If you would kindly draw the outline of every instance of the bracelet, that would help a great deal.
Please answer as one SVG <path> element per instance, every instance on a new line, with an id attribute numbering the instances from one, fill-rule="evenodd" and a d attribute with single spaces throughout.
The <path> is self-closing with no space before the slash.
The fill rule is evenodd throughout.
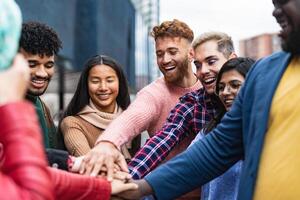
<path id="1" fill-rule="evenodd" d="M 72 168 L 74 164 L 74 160 L 72 156 L 69 156 L 67 160 L 68 171 L 70 171 Z"/>
<path id="2" fill-rule="evenodd" d="M 106 142 L 111 144 L 118 150 L 120 149 L 116 146 L 118 145 L 116 145 L 112 142 L 108 140 L 101 140 L 97 142 L 96 145 L 97 145 L 102 142 Z"/>

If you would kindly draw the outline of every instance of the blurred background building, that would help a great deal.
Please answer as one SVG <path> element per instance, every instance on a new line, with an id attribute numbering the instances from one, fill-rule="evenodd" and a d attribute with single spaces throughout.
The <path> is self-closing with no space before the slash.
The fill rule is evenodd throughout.
<path id="1" fill-rule="evenodd" d="M 135 58 L 136 68 L 136 80 L 137 90 L 139 90 L 152 81 L 157 78 L 161 74 L 156 64 L 155 45 L 154 39 L 150 35 L 152 27 L 159 24 L 159 0 L 131 0 L 136 10 L 136 54 Z"/>
<path id="2" fill-rule="evenodd" d="M 75 90 L 80 73 L 86 60 L 90 57 L 97 54 L 103 54 L 111 56 L 119 62 L 125 71 L 129 84 L 131 93 L 134 94 L 157 77 L 160 75 L 156 66 L 154 47 L 154 40 L 150 37 L 149 32 L 153 26 L 158 24 L 159 20 L 159 0 L 50 0 L 16 0 L 22 11 L 23 21 L 37 21 L 45 23 L 52 27 L 58 32 L 59 36 L 63 43 L 63 48 L 59 54 L 56 71 L 47 91 L 43 97 L 52 110 L 52 114 L 58 113 L 69 101 Z"/>
<path id="3" fill-rule="evenodd" d="M 241 40 L 239 42 L 239 52 L 240 56 L 244 56 L 252 58 L 256 60 L 269 55 L 277 51 L 281 50 L 280 42 L 280 38 L 279 38 L 277 33 L 264 33 L 266 34 L 261 34 L 247 39 Z"/>

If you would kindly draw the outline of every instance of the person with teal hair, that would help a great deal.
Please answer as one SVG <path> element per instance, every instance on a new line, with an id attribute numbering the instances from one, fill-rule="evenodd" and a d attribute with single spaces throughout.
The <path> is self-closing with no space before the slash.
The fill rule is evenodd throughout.
<path id="1" fill-rule="evenodd" d="M 15 2 L 14 0 L 1 0 L 0 3 L 0 25 L 1 23 L 0 30 L 0 70 L 8 68 L 12 63 L 12 61 L 15 56 L 17 51 L 18 51 L 19 41 L 21 30 L 22 19 L 20 10 L 18 6 Z"/>

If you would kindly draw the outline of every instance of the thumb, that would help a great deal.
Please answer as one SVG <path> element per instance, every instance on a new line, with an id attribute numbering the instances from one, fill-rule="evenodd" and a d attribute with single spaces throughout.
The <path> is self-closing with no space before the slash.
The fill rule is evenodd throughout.
<path id="1" fill-rule="evenodd" d="M 122 191 L 133 190 L 134 190 L 138 189 L 138 185 L 134 183 L 128 183 L 124 184 L 124 187 L 122 189 Z"/>
<path id="2" fill-rule="evenodd" d="M 117 160 L 117 164 L 121 169 L 121 171 L 128 172 L 129 172 L 127 164 L 124 157 L 121 155 L 120 154 L 118 161 Z"/>

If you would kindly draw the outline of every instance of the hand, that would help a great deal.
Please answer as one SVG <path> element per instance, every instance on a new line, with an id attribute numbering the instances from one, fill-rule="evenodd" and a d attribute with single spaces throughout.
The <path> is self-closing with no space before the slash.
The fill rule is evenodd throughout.
<path id="1" fill-rule="evenodd" d="M 71 169 L 69 169 L 70 172 L 77 173 L 79 172 L 81 164 L 83 160 L 84 156 L 77 157 L 73 157 L 72 155 L 73 165 Z"/>
<path id="2" fill-rule="evenodd" d="M 125 183 L 121 180 L 117 179 L 113 179 L 111 182 L 111 189 L 112 187 L 111 194 L 114 195 L 115 195 L 122 192 L 127 191 L 133 191 L 138 189 L 138 185 L 134 183 L 129 182 L 125 182 Z"/>
<path id="3" fill-rule="evenodd" d="M 71 156 L 73 161 L 73 165 L 71 169 L 69 169 L 69 171 L 75 173 L 79 173 L 80 169 L 80 167 L 82 163 L 84 156 L 77 157 Z M 106 178 L 107 174 L 107 168 L 104 166 L 103 166 L 100 171 L 99 174 L 105 176 Z M 120 167 L 118 165 L 114 164 L 114 171 L 115 173 L 120 171 Z M 128 174 L 127 172 L 126 174 Z"/>
<path id="4" fill-rule="evenodd" d="M 126 162 L 123 156 L 119 150 L 112 144 L 108 142 L 103 141 L 99 143 L 85 155 L 80 167 L 80 174 L 90 175 L 94 177 L 98 175 L 102 168 L 102 167 L 106 167 L 107 169 L 107 180 L 112 182 L 114 170 L 114 164 L 116 164 L 120 167 L 121 171 L 128 172 L 128 170 Z"/>
<path id="5" fill-rule="evenodd" d="M 137 200 L 140 199 L 145 196 L 152 195 L 153 195 L 153 191 L 150 185 L 143 179 L 139 179 L 141 180 L 131 180 L 131 182 L 139 186 L 138 187 L 138 188 L 134 190 L 129 190 L 122 192 L 116 195 L 119 197 L 123 199 Z"/>
<path id="6" fill-rule="evenodd" d="M 30 74 L 29 69 L 28 63 L 27 62 L 21 54 L 17 54 L 10 69 L 6 70 L 7 71 L 0 72 L 0 105 L 2 105 L 11 102 L 18 101 L 23 99 L 28 87 Z"/>

